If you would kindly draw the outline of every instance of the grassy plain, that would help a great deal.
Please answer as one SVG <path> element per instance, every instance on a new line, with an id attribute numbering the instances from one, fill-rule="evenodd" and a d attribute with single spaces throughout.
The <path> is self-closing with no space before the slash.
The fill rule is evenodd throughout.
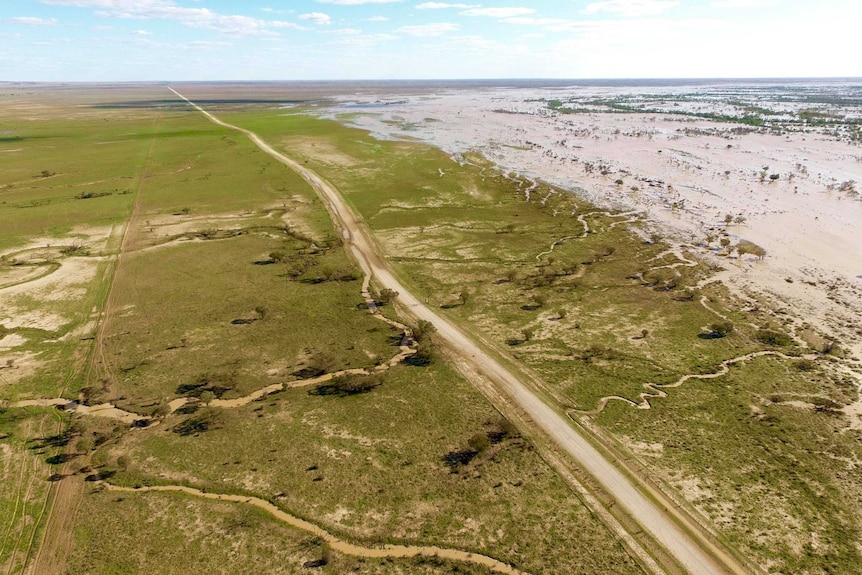
<path id="1" fill-rule="evenodd" d="M 42 533 L 50 484 L 45 479 L 51 475 L 53 462 L 63 448 L 53 440 L 64 430 L 68 420 L 57 413 L 41 409 L 28 410 L 0 411 L 0 488 L 0 514 L 2 529 L 2 538 L 0 542 L 0 568 L 5 573 L 20 572 L 32 555 Z"/>
<path id="2" fill-rule="evenodd" d="M 758 329 L 786 330 L 781 318 L 766 306 L 742 308 L 720 285 L 707 283 L 712 271 L 691 256 L 700 248 L 660 240 L 634 215 L 603 211 L 562 190 L 497 171 L 476 153 L 455 158 L 415 143 L 377 141 L 365 133 L 294 111 L 219 101 L 216 114 L 250 129 L 330 180 L 365 219 L 407 286 L 532 375 L 559 407 L 593 425 L 706 521 L 720 538 L 770 572 L 849 573 L 860 561 L 860 434 L 838 409 L 859 398 L 828 355 L 806 363 L 801 339 L 779 347 L 765 344 Z M 314 372 L 373 366 L 397 353 L 397 333 L 362 309 L 361 274 L 341 247 L 323 206 L 304 182 L 234 132 L 215 126 L 159 90 L 139 88 L 113 93 L 23 94 L 3 100 L 0 188 L 0 251 L 6 256 L 0 267 L 0 398 L 6 401 L 40 397 L 114 398 L 122 408 L 145 415 L 167 400 L 209 391 L 228 399 Z M 620 544 L 538 454 L 476 390 L 440 359 L 428 367 L 397 365 L 368 393 L 340 397 L 298 387 L 233 410 L 190 405 L 147 429 L 129 429 L 105 418 L 67 418 L 54 411 L 6 408 L 0 412 L 3 481 L 0 493 L 0 525 L 5 527 L 0 567 L 15 573 L 36 551 L 56 485 L 86 477 L 126 484 L 176 484 L 261 497 L 352 542 L 434 544 L 483 553 L 533 572 L 636 573 L 639 569 Z M 252 568 L 293 574 L 324 551 L 318 542 L 248 508 L 169 494 L 111 494 L 91 488 L 80 505 L 69 573 L 166 570 L 207 563 L 217 573 Z M 723 362 L 763 349 L 787 353 L 733 363 L 722 378 L 688 381 L 645 410 L 612 400 L 598 415 L 578 415 L 610 395 L 636 400 L 645 383 L 668 384 L 687 374 L 716 373 Z M 323 572 L 407 573 L 482 572 L 469 565 L 363 561 L 333 554 Z M 707 325 L 730 319 L 736 329 L 725 337 L 709 337 Z M 52 473 L 75 476 L 48 482 Z"/>
<path id="3" fill-rule="evenodd" d="M 283 525 L 260 510 L 230 503 L 202 501 L 189 496 L 165 493 L 128 495 L 103 491 L 90 493 L 82 503 L 80 527 L 76 534 L 77 544 L 69 562 L 69 575 L 93 575 L 155 572 L 169 574 L 184 574 L 190 571 L 229 575 L 248 571 L 284 575 L 314 572 L 328 574 L 354 573 L 368 575 L 434 574 L 455 572 L 480 575 L 488 571 L 461 564 L 450 564 L 442 560 L 402 559 L 368 559 L 345 556 L 331 550 L 316 537 L 304 534 Z M 303 565 L 319 563 L 324 559 L 326 564 L 312 569 Z M 139 536 L 143 528 L 148 537 Z"/>
<path id="4" fill-rule="evenodd" d="M 174 415 L 152 432 L 127 435 L 111 452 L 130 456 L 129 470 L 113 476 L 112 481 L 133 486 L 137 484 L 180 483 L 212 491 L 258 495 L 349 540 L 367 543 L 431 544 L 489 554 L 531 572 L 638 572 L 616 541 L 538 455 L 529 442 L 508 429 L 501 417 L 476 391 L 445 365 L 435 364 L 424 367 L 399 366 L 387 372 L 382 386 L 369 393 L 346 397 L 316 395 L 313 389 L 294 389 L 235 410 L 219 410 L 217 428 L 185 436 L 176 431 L 183 420 L 195 415 Z M 472 453 L 471 438 L 490 436 L 494 443 L 478 454 Z M 470 462 L 457 463 L 458 456 Z"/>
<path id="5" fill-rule="evenodd" d="M 240 505 L 215 504 L 173 494 L 115 494 L 87 488 L 82 501 L 56 496 L 58 486 L 109 481 L 125 484 L 181 484 L 260 497 L 351 541 L 371 546 L 386 542 L 441 545 L 486 554 L 535 572 L 642 572 L 615 536 L 587 509 L 574 492 L 488 402 L 441 359 L 427 367 L 399 365 L 383 373 L 383 384 L 367 393 L 344 397 L 316 394 L 314 387 L 289 390 L 236 409 L 190 406 L 143 430 L 107 418 L 63 415 L 53 410 L 28 411 L 5 403 L 31 398 L 78 397 L 92 403 L 114 398 L 120 407 L 144 415 L 166 400 L 210 391 L 227 399 L 315 372 L 374 366 L 396 354 L 398 334 L 362 308 L 361 274 L 336 239 L 324 207 L 302 180 L 232 132 L 219 128 L 155 90 L 126 93 L 77 93 L 7 100 L 4 110 L 17 123 L 3 145 L 4 174 L 2 216 L 26 214 L 0 238 L 5 253 L 3 306 L 2 397 L 4 478 L 20 477 L 0 493 L 0 524 L 7 526 L 2 558 L 11 574 L 33 566 L 46 520 L 75 519 L 74 534 L 62 573 L 183 572 L 205 565 L 216 571 L 308 572 L 301 566 L 324 551 L 318 542 Z M 333 554 L 322 572 L 401 573 L 484 572 L 470 564 L 412 560 L 362 561 Z M 38 268 L 45 278 L 29 282 L 20 266 Z M 31 118 L 21 111 L 32 98 L 39 104 Z M 21 251 L 30 246 L 41 251 L 22 263 Z"/>
<path id="6" fill-rule="evenodd" d="M 768 303 L 743 308 L 721 285 L 708 283 L 713 271 L 692 257 L 701 247 L 656 239 L 635 216 L 604 211 L 549 186 L 496 171 L 475 153 L 454 157 L 414 143 L 378 141 L 361 131 L 306 116 L 251 112 L 226 118 L 254 131 L 307 164 L 338 187 L 369 225 L 403 281 L 467 329 L 538 376 L 546 392 L 573 415 L 595 422 L 625 452 L 633 453 L 648 474 L 661 480 L 726 542 L 769 572 L 850 572 L 860 561 L 859 433 L 839 409 L 859 399 L 857 391 L 828 354 L 811 363 L 797 358 L 815 351 L 798 339 L 768 341 L 764 329 L 796 336 Z M 712 380 L 690 380 L 644 411 L 614 400 L 598 416 L 577 415 L 597 407 L 601 397 L 621 396 L 637 403 L 646 383 L 670 385 L 686 375 L 719 373 L 722 363 L 760 350 L 787 354 L 731 363 L 728 375 Z M 729 320 L 736 329 L 724 338 L 710 334 L 709 325 Z"/>

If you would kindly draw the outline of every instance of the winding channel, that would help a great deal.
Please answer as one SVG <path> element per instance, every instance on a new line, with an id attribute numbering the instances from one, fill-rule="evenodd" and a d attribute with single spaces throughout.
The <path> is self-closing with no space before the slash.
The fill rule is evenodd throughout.
<path id="1" fill-rule="evenodd" d="M 799 359 L 814 359 L 818 356 L 815 354 L 798 357 L 791 357 L 780 352 L 767 350 L 752 353 L 722 361 L 718 370 L 714 372 L 703 374 L 690 374 L 684 375 L 674 382 L 666 384 L 644 383 L 643 386 L 647 391 L 640 393 L 637 401 L 618 395 L 606 396 L 599 399 L 596 408 L 591 410 L 570 410 L 566 413 L 572 418 L 572 414 L 583 415 L 596 415 L 602 412 L 610 401 L 619 401 L 638 409 L 651 409 L 650 399 L 666 398 L 669 394 L 663 390 L 680 387 L 689 380 L 707 380 L 720 378 L 728 373 L 731 365 L 766 356 L 773 356 L 788 360 Z"/>
<path id="2" fill-rule="evenodd" d="M 256 497 L 240 495 L 212 493 L 184 486 L 170 485 L 166 486 L 122 487 L 103 482 L 101 483 L 108 491 L 130 493 L 167 492 L 178 492 L 206 499 L 251 505 L 265 511 L 275 518 L 297 529 L 311 533 L 326 542 L 334 551 L 349 555 L 366 558 L 402 558 L 419 557 L 440 558 L 483 566 L 494 572 L 512 575 L 527 575 L 527 573 L 501 561 L 485 555 L 454 549 L 431 546 L 416 546 L 387 544 L 377 547 L 360 546 L 343 540 L 314 524 L 286 512 L 269 502 Z"/>

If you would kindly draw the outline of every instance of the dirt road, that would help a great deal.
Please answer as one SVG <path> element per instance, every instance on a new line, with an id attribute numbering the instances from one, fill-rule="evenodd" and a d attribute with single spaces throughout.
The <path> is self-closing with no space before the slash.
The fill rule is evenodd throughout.
<path id="1" fill-rule="evenodd" d="M 625 475 L 609 461 L 560 414 L 546 404 L 509 370 L 452 323 L 438 315 L 408 291 L 391 272 L 386 262 L 379 254 L 369 233 L 335 188 L 314 172 L 273 148 L 253 132 L 221 121 L 171 88 L 172 92 L 198 110 L 214 123 L 243 133 L 264 151 L 302 176 L 325 201 L 353 254 L 366 273 L 373 275 L 379 285 L 398 291 L 398 301 L 410 310 L 415 317 L 431 322 L 453 351 L 460 354 L 493 381 L 523 409 L 580 467 L 586 471 L 646 530 L 674 556 L 693 575 L 725 575 L 729 573 L 746 573 L 728 554 L 703 537 L 694 525 L 669 503 L 665 504 L 661 494 L 653 492 L 650 499 Z M 672 513 L 675 520 L 691 526 L 686 534 L 671 517 Z"/>

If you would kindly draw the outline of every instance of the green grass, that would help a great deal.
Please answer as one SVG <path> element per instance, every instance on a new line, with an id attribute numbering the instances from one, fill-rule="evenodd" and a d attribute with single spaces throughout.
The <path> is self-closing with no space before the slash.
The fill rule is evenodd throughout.
<path id="1" fill-rule="evenodd" d="M 2 301 L 7 316 L 33 318 L 25 327 L 3 330 L 29 339 L 13 353 L 15 369 L 3 369 L 3 398 L 76 393 L 84 382 L 97 398 L 102 386 L 121 396 L 121 406 L 142 413 L 202 382 L 230 398 L 295 378 L 315 353 L 326 355 L 327 370 L 371 366 L 395 354 L 393 332 L 361 307 L 359 272 L 340 244 L 322 204 L 302 179 L 255 148 L 244 136 L 212 124 L 162 93 L 115 93 L 98 102 L 89 93 L 71 90 L 66 104 L 40 99 L 35 119 L 0 109 L 9 129 L 0 149 L 23 148 L 0 156 L 0 221 L 16 222 L 0 231 L 0 249 L 11 254 L 33 239 L 56 245 L 85 241 L 99 268 L 73 285 L 45 283 Z M 661 243 L 644 242 L 642 224 L 611 226 L 623 218 L 596 210 L 577 197 L 540 183 L 527 202 L 523 181 L 497 173 L 478 153 L 455 159 L 426 145 L 376 141 L 365 132 L 297 114 L 226 104 L 222 119 L 248 127 L 334 183 L 366 221 L 404 284 L 442 312 L 540 376 L 549 395 L 561 407 L 591 408 L 605 394 L 635 398 L 645 382 L 668 383 L 687 373 L 712 373 L 723 361 L 766 347 L 755 326 L 779 330 L 767 310 L 742 312 L 722 286 L 707 286 L 689 297 L 685 289 L 709 275 L 704 265 L 649 271 L 682 262 Z M 480 552 L 535 572 L 638 573 L 631 558 L 525 439 L 511 433 L 464 464 L 450 467 L 445 460 L 505 426 L 500 415 L 476 390 L 439 359 L 429 367 L 396 366 L 372 392 L 345 397 L 316 395 L 303 388 L 278 393 L 241 408 L 178 412 L 147 430 L 126 430 L 109 420 L 84 420 L 83 438 L 95 448 L 75 461 L 124 484 L 167 483 L 259 496 L 354 542 L 435 544 Z M 594 420 L 713 522 L 721 537 L 775 572 L 846 572 L 859 562 L 859 436 L 834 409 L 858 398 L 821 360 L 804 372 L 790 360 L 763 358 L 734 367 L 720 380 L 688 382 L 642 411 L 614 402 Z M 294 573 L 321 551 L 319 544 L 251 510 L 166 494 L 94 494 L 83 500 L 69 573 L 180 572 L 203 565 L 214 572 L 236 572 L 237 558 L 252 557 L 257 571 Z M 335 555 L 323 573 L 478 572 L 467 566 L 407 562 L 364 562 Z M 0 414 L 5 459 L 26 461 L 23 423 L 50 420 L 11 410 Z M 718 317 L 698 302 L 702 295 L 737 327 L 727 338 L 699 338 Z M 92 328 L 79 330 L 108 304 L 102 355 L 93 354 Z M 119 247 L 119 228 L 133 213 L 110 299 L 111 257 Z M 21 522 L 8 508 L 16 493 L 0 490 L 0 525 Z M 40 312 L 64 317 L 60 328 L 34 328 Z M 48 469 L 31 454 L 29 478 Z M 821 410 L 787 404 L 799 399 L 828 406 Z M 34 373 L 23 377 L 25 360 L 39 363 Z M 44 487 L 34 490 L 34 508 L 44 501 Z M 77 260 L 57 258 L 61 272 Z M 77 298 L 56 296 L 73 288 Z M 530 330 L 530 341 L 512 342 Z"/>
<path id="2" fill-rule="evenodd" d="M 50 485 L 46 479 L 60 468 L 52 463 L 52 458 L 63 450 L 63 440 L 56 435 L 63 427 L 64 418 L 55 413 L 41 409 L 9 410 L 0 409 L 0 517 L 2 521 L 0 529 L 0 564 L 14 572 L 22 568 L 31 548 L 31 541 L 37 541 L 44 527 L 45 505 Z"/>
<path id="3" fill-rule="evenodd" d="M 21 149 L 21 151 L 0 153 L 0 219 L 7 223 L 0 234 L 0 249 L 13 247 L 35 236 L 57 237 L 68 233 L 78 226 L 106 226 L 122 221 L 130 209 L 133 189 L 140 174 L 152 138 L 158 129 L 154 114 L 143 117 L 106 122 L 100 119 L 71 120 L 48 117 L 42 120 L 25 122 L 11 118 L 9 128 L 27 135 L 24 141 L 0 144 L 0 149 Z M 146 137 L 132 140 L 122 135 L 130 131 L 140 131 Z M 109 192 L 108 196 L 76 199 L 80 194 Z M 44 171 L 51 173 L 51 177 L 39 177 Z"/>
<path id="4" fill-rule="evenodd" d="M 602 212 L 571 194 L 540 184 L 527 202 L 523 190 L 527 185 L 497 173 L 480 156 L 468 154 L 463 166 L 439 150 L 421 145 L 369 140 L 365 133 L 328 122 L 294 116 L 274 118 L 247 114 L 230 118 L 298 155 L 319 148 L 341 161 L 309 159 L 309 164 L 339 188 L 371 227 L 404 282 L 456 320 L 475 327 L 503 349 L 525 329 L 534 329 L 535 339 L 509 350 L 544 377 L 546 383 L 565 404 L 590 410 L 601 396 L 616 394 L 635 397 L 645 382 L 668 383 L 687 373 L 707 373 L 717 369 L 721 361 L 762 348 L 753 338 L 744 314 L 731 314 L 739 328 L 732 338 L 700 340 L 703 328 L 719 318 L 698 303 L 701 294 L 718 300 L 720 308 L 729 296 L 712 287 L 685 301 L 683 287 L 694 285 L 709 272 L 702 266 L 658 270 L 645 277 L 667 281 L 679 273 L 675 290 L 659 291 L 632 277 L 653 267 L 681 262 L 672 253 L 655 260 L 668 246 L 645 242 L 627 226 L 610 227 L 621 218 Z M 617 351 L 614 360 L 585 363 L 574 358 L 585 348 L 598 342 Z M 462 291 L 470 295 L 467 305 L 451 306 Z M 528 311 L 536 295 L 546 300 L 542 306 Z M 581 238 L 585 226 L 576 217 L 583 214 L 591 233 Z M 553 321 L 560 308 L 566 311 L 565 320 Z M 536 258 L 563 237 L 552 253 Z M 650 337 L 634 340 L 645 328 Z M 518 275 L 511 281 L 504 281 L 510 271 Z"/>
<path id="5" fill-rule="evenodd" d="M 112 372 L 118 379 L 124 404 L 141 411 L 141 406 L 166 397 L 175 397 L 178 386 L 194 383 L 206 373 L 223 378 L 222 387 L 230 387 L 224 398 L 238 397 L 275 382 L 297 379 L 292 374 L 301 370 L 309 352 L 324 352 L 332 358 L 332 365 L 327 371 L 374 366 L 377 361 L 387 361 L 399 351 L 390 338 L 399 334 L 364 310 L 359 290 L 361 281 L 331 281 L 315 284 L 288 277 L 289 264 L 254 265 L 268 259 L 268 254 L 279 249 L 292 258 L 307 250 L 307 244 L 290 238 L 272 238 L 269 231 L 249 233 L 227 239 L 181 243 L 129 255 L 122 277 L 118 278 L 115 316 L 111 320 L 106 347 Z M 304 277 L 314 277 L 319 269 L 355 271 L 341 248 L 337 247 L 310 257 L 312 264 Z M 266 309 L 263 319 L 255 309 Z"/>
<path id="6" fill-rule="evenodd" d="M 79 512 L 80 521 L 76 534 L 75 546 L 67 571 L 70 575 L 105 575 L 154 572 L 180 575 L 190 572 L 232 575 L 243 572 L 292 575 L 311 572 L 302 565 L 326 557 L 328 564 L 313 571 L 325 574 L 351 573 L 389 575 L 413 573 L 428 574 L 458 572 L 480 574 L 486 571 L 461 564 L 425 562 L 412 559 L 388 560 L 362 559 L 342 555 L 330 550 L 313 536 L 287 527 L 259 509 L 236 504 L 200 500 L 190 496 L 168 493 L 133 494 L 102 491 L 87 494 Z"/>
<path id="7" fill-rule="evenodd" d="M 794 400 L 812 403 L 819 397 L 842 403 L 855 393 L 820 373 L 802 372 L 778 358 L 761 358 L 731 369 L 727 376 L 707 382 L 691 381 L 665 399 L 653 402 L 653 410 L 641 411 L 613 402 L 597 421 L 631 446 L 650 470 L 673 485 L 698 487 L 691 491 L 691 502 L 719 527 L 724 536 L 747 555 L 773 566 L 769 571 L 800 573 L 850 573 L 861 560 L 857 542 L 862 528 L 854 501 L 859 499 L 858 462 L 862 456 L 859 431 L 847 430 L 843 416 L 828 409 L 822 411 L 780 403 Z M 646 445 L 661 446 L 658 450 L 641 447 Z"/>
<path id="8" fill-rule="evenodd" d="M 45 363 L 40 371 L 6 388 L 7 397 L 51 394 L 61 382 L 70 396 L 84 383 L 88 397 L 100 399 L 102 385 L 120 397 L 120 406 L 145 413 L 161 399 L 179 396 L 204 379 L 229 399 L 273 383 L 293 380 L 315 351 L 328 355 L 328 370 L 372 366 L 395 355 L 395 332 L 361 308 L 360 273 L 337 240 L 322 204 L 300 178 L 259 151 L 245 139 L 179 107 L 155 108 L 89 108 L 55 126 L 59 144 L 81 148 L 65 163 L 48 152 L 16 177 L 54 157 L 53 175 L 4 188 L 5 198 L 31 205 L 32 220 L 1 240 L 14 247 L 41 233 L 68 244 L 80 230 L 130 221 L 109 298 L 110 260 L 79 287 L 88 294 L 79 310 L 45 292 L 26 290 L 13 304 L 24 312 L 49 311 L 68 316 L 62 331 L 31 339 L 28 349 Z M 445 363 L 423 368 L 399 366 L 384 373 L 384 384 L 369 393 L 343 398 L 309 394 L 307 388 L 286 391 L 239 409 L 176 413 L 150 429 L 129 431 L 107 419 L 84 419 L 71 434 L 80 452 L 72 465 L 74 473 L 113 475 L 113 481 L 183 483 L 276 499 L 280 505 L 349 539 L 371 544 L 393 541 L 452 546 L 500 557 L 536 571 L 639 572 L 620 544 L 523 438 L 511 435 L 454 471 L 443 461 L 447 454 L 467 450 L 472 436 L 493 433 L 502 417 Z M 89 493 L 83 500 L 69 573 L 107 573 L 206 567 L 216 572 L 235 572 L 237 553 L 256 557 L 256 568 L 269 572 L 301 572 L 301 562 L 320 547 L 252 512 L 169 495 Z M 414 573 L 448 571 L 483 572 L 465 565 L 436 565 L 434 561 L 363 562 L 336 556 L 324 572 Z M 95 343 L 68 335 L 105 308 L 104 341 Z M 84 184 L 87 176 L 131 192 L 68 200 L 81 193 L 112 191 Z M 184 421 L 208 414 L 209 430 L 181 435 Z M 91 257 L 111 256 L 120 246 L 118 233 L 103 247 L 91 246 Z M 52 129 L 49 121 L 15 128 L 35 134 Z M 350 144 L 367 154 L 383 151 L 366 140 Z M 96 142 L 118 140 L 108 155 Z M 86 215 L 67 209 L 78 204 L 93 206 Z M 121 455 L 131 460 L 127 471 L 119 471 Z M 291 542 L 279 550 L 272 545 L 280 540 Z M 106 154 L 111 159 L 89 171 Z"/>
<path id="9" fill-rule="evenodd" d="M 308 165 L 337 186 L 366 220 L 404 283 L 443 313 L 511 355 L 540 376 L 548 394 L 562 407 L 592 409 L 602 396 L 619 395 L 636 400 L 645 383 L 670 383 L 685 375 L 717 372 L 723 361 L 764 349 L 776 349 L 792 355 L 809 351 L 794 345 L 766 346 L 756 327 L 781 330 L 765 303 L 760 310 L 743 311 L 722 285 L 710 285 L 690 293 L 685 291 L 712 272 L 701 264 L 649 271 L 654 267 L 684 263 L 661 243 L 644 243 L 638 224 L 612 227 L 613 213 L 585 216 L 592 233 L 557 244 L 553 253 L 536 258 L 560 238 L 581 235 L 584 229 L 575 216 L 597 209 L 566 193 L 547 196 L 551 188 L 541 183 L 527 202 L 520 183 L 497 173 L 479 157 L 469 153 L 463 166 L 433 148 L 400 142 L 373 142 L 365 132 L 296 116 L 275 119 L 249 113 L 231 118 L 296 156 L 309 155 Z M 734 366 L 720 384 L 694 380 L 669 391 L 670 398 L 652 400 L 654 410 L 637 410 L 614 401 L 596 421 L 629 447 L 663 442 L 667 455 L 650 469 L 711 518 L 722 537 L 764 567 L 781 572 L 841 572 L 858 560 L 858 482 L 831 479 L 833 474 L 851 478 L 857 469 L 853 431 L 835 431 L 847 425 L 845 416 L 775 405 L 764 407 L 767 415 L 753 423 L 747 413 L 753 396 L 777 388 L 833 399 L 839 407 L 859 398 L 855 390 L 834 384 L 830 369 L 819 364 L 813 373 L 797 371 L 792 360 L 769 358 Z M 732 320 L 736 330 L 725 338 L 705 338 L 706 327 L 722 318 L 699 303 L 704 295 L 710 307 Z M 707 504 L 681 478 L 683 474 L 715 488 Z M 787 539 L 787 526 L 799 527 L 809 538 Z M 770 422 L 774 410 L 780 411 L 781 426 Z M 465 305 L 458 302 L 461 293 L 469 295 Z M 314 149 L 328 151 L 315 160 Z M 523 330 L 531 331 L 529 341 L 523 341 Z M 802 445 L 806 457 L 793 454 Z"/>
<path id="10" fill-rule="evenodd" d="M 531 572 L 638 572 L 617 542 L 522 437 L 510 436 L 477 456 L 468 464 L 453 471 L 443 459 L 449 452 L 466 450 L 472 435 L 498 431 L 501 417 L 470 385 L 441 363 L 422 368 L 401 366 L 387 372 L 384 384 L 368 393 L 349 397 L 317 396 L 303 388 L 281 393 L 237 410 L 222 410 L 217 416 L 220 425 L 198 434 L 183 436 L 171 430 L 189 416 L 174 415 L 154 430 L 126 436 L 113 452 L 130 454 L 130 472 L 117 474 L 111 480 L 133 485 L 140 483 L 184 483 L 216 492 L 240 492 L 270 499 L 288 511 L 312 521 L 348 539 L 366 543 L 389 542 L 433 544 L 478 552 L 517 564 Z"/>

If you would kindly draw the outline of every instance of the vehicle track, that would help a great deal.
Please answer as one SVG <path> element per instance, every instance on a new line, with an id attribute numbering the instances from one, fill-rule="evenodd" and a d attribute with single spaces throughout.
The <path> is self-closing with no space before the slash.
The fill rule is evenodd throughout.
<path id="1" fill-rule="evenodd" d="M 52 483 L 40 515 L 47 518 L 32 565 L 25 565 L 25 572 L 40 575 L 60 575 L 65 573 L 65 561 L 73 543 L 72 532 L 75 517 L 80 507 L 84 482 L 73 479 Z M 80 370 L 84 372 L 84 383 L 92 381 L 94 371 L 101 371 L 95 365 L 101 360 L 102 370 L 112 380 L 107 356 L 104 352 L 104 339 L 109 319 L 117 274 L 132 222 L 138 211 L 140 191 L 147 176 L 147 170 L 155 146 L 157 133 L 162 117 L 160 113 L 154 120 L 153 132 L 142 164 L 131 209 L 121 232 L 116 259 L 113 266 L 109 269 L 110 281 L 104 302 L 97 321 L 96 335 L 90 355 L 80 363 L 76 362 L 64 380 L 59 395 L 63 396 Z M 30 541 L 27 553 L 29 559 L 36 542 L 35 538 Z M 70 466 L 68 461 L 63 468 L 64 475 Z M 110 240 L 113 235 L 113 229 L 106 246 L 110 248 Z"/>

